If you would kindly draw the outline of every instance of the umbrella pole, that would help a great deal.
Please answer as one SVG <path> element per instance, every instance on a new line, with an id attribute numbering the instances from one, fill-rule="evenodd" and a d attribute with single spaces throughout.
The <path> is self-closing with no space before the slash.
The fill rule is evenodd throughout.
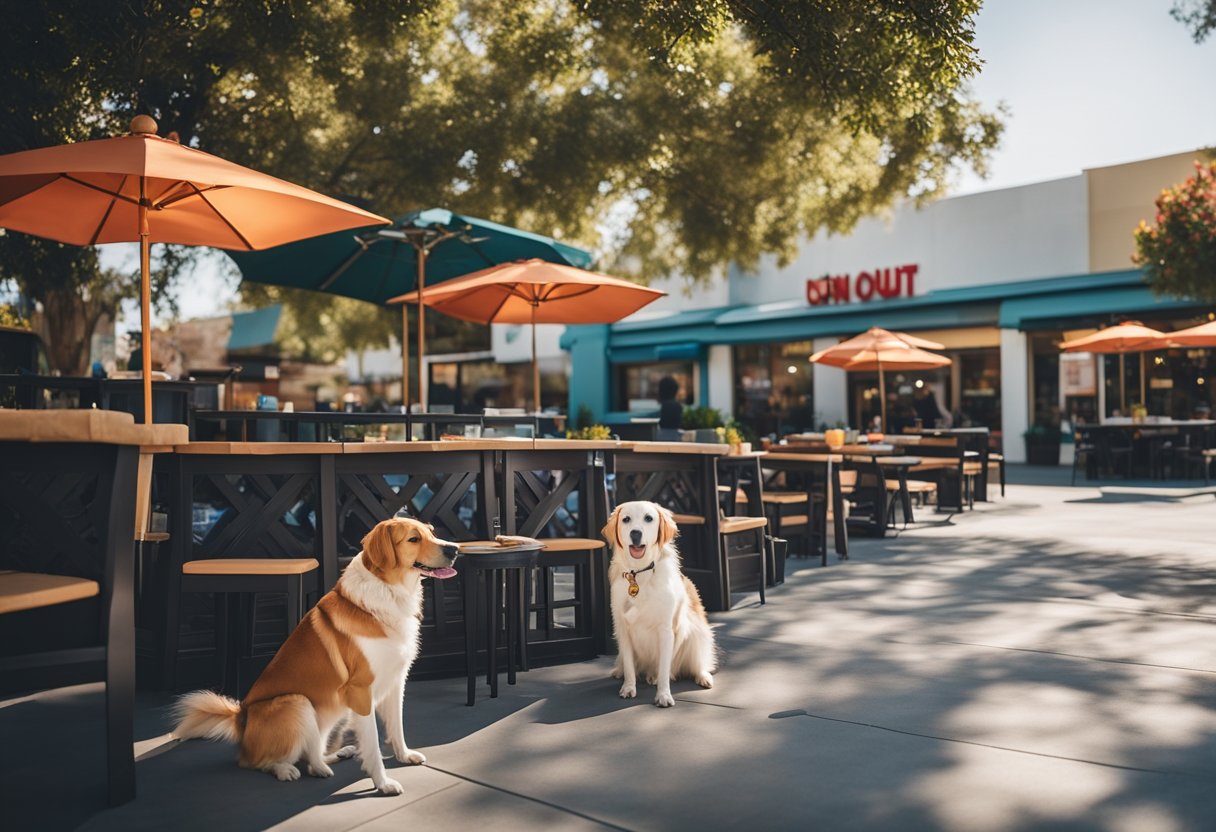
<path id="1" fill-rule="evenodd" d="M 883 368 L 879 359 L 878 364 L 879 385 L 880 405 L 881 429 L 884 434 L 887 432 L 887 419 L 885 389 L 885 378 Z"/>
<path id="2" fill-rule="evenodd" d="M 1146 384 L 1145 373 L 1146 364 L 1145 359 L 1145 352 L 1141 351 L 1139 355 L 1140 359 L 1140 405 L 1144 407 L 1147 414 Z"/>
<path id="3" fill-rule="evenodd" d="M 151 358 L 150 343 L 150 234 L 148 222 L 145 177 L 140 177 L 140 186 L 139 224 L 141 281 L 141 340 L 142 378 L 144 409 L 144 424 L 152 424 Z"/>
<path id="4" fill-rule="evenodd" d="M 534 413 L 539 415 L 541 407 L 540 408 L 541 395 L 539 370 L 537 357 L 536 334 L 536 322 L 537 306 L 534 302 L 531 308 L 531 332 L 533 391 L 534 407 Z"/>
<path id="5" fill-rule="evenodd" d="M 418 258 L 417 285 L 418 299 L 417 344 L 418 399 L 423 413 L 427 411 L 427 387 L 423 367 L 425 327 L 425 308 L 423 295 L 425 286 L 425 278 L 427 250 L 425 245 L 417 246 Z"/>
<path id="6" fill-rule="evenodd" d="M 409 378 L 409 337 L 408 304 L 402 302 L 401 306 L 402 316 L 402 367 L 403 371 L 402 388 L 402 395 L 404 411 L 408 414 L 410 401 Z"/>
<path id="7" fill-rule="evenodd" d="M 1125 353 L 1119 353 L 1119 364 L 1120 376 L 1119 380 L 1120 384 L 1120 403 L 1122 414 L 1126 416 L 1130 414 L 1128 410 L 1126 401 L 1125 378 Z"/>

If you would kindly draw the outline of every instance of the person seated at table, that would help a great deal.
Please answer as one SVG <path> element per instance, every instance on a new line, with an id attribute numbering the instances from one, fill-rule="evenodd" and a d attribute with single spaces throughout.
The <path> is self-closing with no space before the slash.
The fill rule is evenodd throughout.
<path id="1" fill-rule="evenodd" d="M 938 404 L 932 388 L 927 385 L 918 389 L 915 395 L 913 403 L 916 416 L 924 428 L 936 428 L 940 426 L 940 422 L 944 419 L 944 415 Z"/>
<path id="2" fill-rule="evenodd" d="M 1211 409 L 1208 403 L 1200 401 L 1193 406 L 1190 418 L 1194 420 L 1211 420 Z"/>
<path id="3" fill-rule="evenodd" d="M 682 419 L 683 407 L 677 398 L 679 387 L 678 383 L 672 376 L 664 376 L 658 383 L 658 397 L 660 405 L 659 421 L 658 426 L 660 431 L 679 431 L 682 426 Z"/>

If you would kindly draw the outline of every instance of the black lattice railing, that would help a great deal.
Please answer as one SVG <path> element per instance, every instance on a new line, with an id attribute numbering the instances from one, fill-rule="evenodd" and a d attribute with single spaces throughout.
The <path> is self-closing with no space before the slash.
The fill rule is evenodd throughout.
<path id="1" fill-rule="evenodd" d="M 352 554 L 359 551 L 361 540 L 378 522 L 399 515 L 412 517 L 434 525 L 438 534 L 446 539 L 458 541 L 472 540 L 485 534 L 478 520 L 477 472 L 388 474 L 377 472 L 346 472 L 339 474 L 337 487 L 339 551 Z"/>
<path id="2" fill-rule="evenodd" d="M 317 492 L 315 477 L 307 473 L 253 474 L 207 473 L 195 475 L 193 484 L 192 515 L 193 559 L 233 556 L 290 557 L 318 557 Z"/>

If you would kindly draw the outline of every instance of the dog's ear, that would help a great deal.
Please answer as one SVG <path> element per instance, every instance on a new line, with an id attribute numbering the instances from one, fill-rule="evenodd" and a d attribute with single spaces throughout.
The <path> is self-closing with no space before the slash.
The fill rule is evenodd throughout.
<path id="1" fill-rule="evenodd" d="M 658 543 L 661 547 L 665 546 L 673 541 L 679 533 L 677 524 L 671 511 L 663 506 L 657 506 L 659 517 L 659 524 Z"/>
<path id="2" fill-rule="evenodd" d="M 362 540 L 362 547 L 368 566 L 383 572 L 396 568 L 397 564 L 397 558 L 396 547 L 392 532 L 396 523 L 392 520 L 386 520 L 377 524 Z"/>
<path id="3" fill-rule="evenodd" d="M 619 524 L 621 508 L 619 505 L 612 513 L 609 518 L 607 523 L 601 531 L 601 535 L 612 547 L 621 548 L 624 546 L 619 537 Z"/>

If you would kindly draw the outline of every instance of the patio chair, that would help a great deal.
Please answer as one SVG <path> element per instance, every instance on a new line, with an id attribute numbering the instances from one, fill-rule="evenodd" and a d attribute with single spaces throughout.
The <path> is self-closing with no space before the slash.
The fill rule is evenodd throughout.
<path id="1" fill-rule="evenodd" d="M 1190 478 L 1194 472 L 1203 477 L 1205 485 L 1210 484 L 1209 463 L 1210 457 L 1205 453 L 1211 448 L 1212 442 L 1211 431 L 1208 427 L 1185 428 L 1173 446 L 1170 464 L 1172 475 Z"/>
<path id="2" fill-rule="evenodd" d="M 0 519 L 0 619 L 0 693 L 45 690 L 100 680 L 104 683 L 108 801 L 113 807 L 134 799 L 136 786 L 133 741 L 135 677 L 134 582 L 134 518 L 130 496 L 135 493 L 137 447 L 99 444 L 4 443 L 0 445 L 0 492 L 22 496 Z"/>
<path id="3" fill-rule="evenodd" d="M 1130 479 L 1132 475 L 1133 454 L 1134 448 L 1132 437 L 1123 429 L 1106 430 L 1104 440 L 1099 442 L 1098 454 L 1101 461 L 1099 466 L 1113 474 L 1121 468 L 1125 479 Z"/>
<path id="4" fill-rule="evenodd" d="M 1071 475 L 1070 485 L 1075 485 L 1077 469 L 1084 465 L 1086 479 L 1091 479 L 1096 470 L 1098 446 L 1093 437 L 1092 433 L 1086 430 L 1075 430 L 1074 435 L 1074 456 Z"/>

